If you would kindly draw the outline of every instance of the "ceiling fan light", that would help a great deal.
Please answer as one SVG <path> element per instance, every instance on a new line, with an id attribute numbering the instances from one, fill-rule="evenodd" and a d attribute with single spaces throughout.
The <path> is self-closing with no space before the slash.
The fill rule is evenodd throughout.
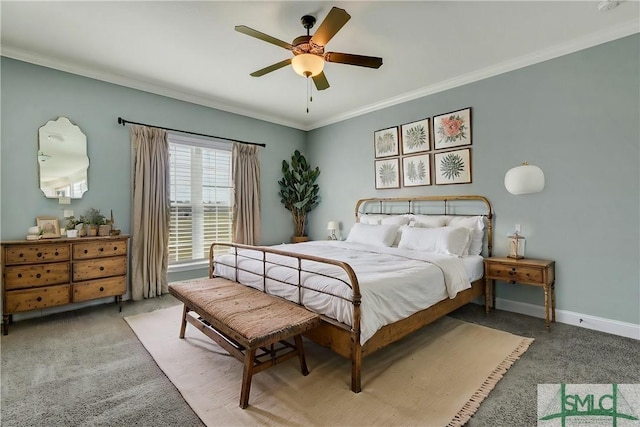
<path id="1" fill-rule="evenodd" d="M 323 71 L 324 65 L 324 59 L 317 55 L 305 53 L 294 56 L 291 61 L 292 66 L 295 72 L 302 76 L 309 77 L 313 77 L 319 74 Z"/>

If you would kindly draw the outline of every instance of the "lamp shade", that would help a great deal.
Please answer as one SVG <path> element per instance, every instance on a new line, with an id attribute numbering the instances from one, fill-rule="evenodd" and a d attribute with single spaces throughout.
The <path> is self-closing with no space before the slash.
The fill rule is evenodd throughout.
<path id="1" fill-rule="evenodd" d="M 506 174 L 504 180 L 505 188 L 511 193 L 515 195 L 534 193 L 541 192 L 544 188 L 545 182 L 544 173 L 539 167 L 531 165 L 525 162 L 523 165 L 510 169 Z"/>
<path id="2" fill-rule="evenodd" d="M 294 56 L 291 61 L 292 66 L 295 72 L 303 76 L 308 77 L 313 77 L 319 74 L 323 71 L 324 63 L 324 59 L 320 56 L 314 54 L 305 53 Z"/>
<path id="3" fill-rule="evenodd" d="M 336 221 L 329 221 L 327 227 L 328 230 L 336 230 L 338 229 L 338 225 Z"/>

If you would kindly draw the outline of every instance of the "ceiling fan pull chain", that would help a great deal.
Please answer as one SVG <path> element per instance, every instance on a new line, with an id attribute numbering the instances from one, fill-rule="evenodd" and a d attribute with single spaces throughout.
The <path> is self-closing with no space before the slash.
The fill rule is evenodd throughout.
<path id="1" fill-rule="evenodd" d="M 313 100 L 312 99 L 310 92 L 311 91 L 310 80 L 308 76 L 307 77 L 307 94 L 306 98 L 307 106 L 306 111 L 308 115 L 309 111 L 309 102 Z"/>

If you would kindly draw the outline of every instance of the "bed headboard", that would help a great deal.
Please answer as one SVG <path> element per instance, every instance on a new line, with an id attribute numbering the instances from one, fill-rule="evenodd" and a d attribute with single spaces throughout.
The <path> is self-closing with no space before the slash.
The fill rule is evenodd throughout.
<path id="1" fill-rule="evenodd" d="M 488 257 L 492 255 L 493 237 L 493 212 L 491 204 L 486 197 L 479 195 L 447 195 L 445 196 L 427 196 L 380 198 L 370 198 L 358 200 L 355 206 L 355 217 L 357 222 L 360 215 L 367 214 L 395 215 L 406 214 L 435 215 L 462 216 L 473 216 L 480 215 L 486 217 L 486 244 Z"/>

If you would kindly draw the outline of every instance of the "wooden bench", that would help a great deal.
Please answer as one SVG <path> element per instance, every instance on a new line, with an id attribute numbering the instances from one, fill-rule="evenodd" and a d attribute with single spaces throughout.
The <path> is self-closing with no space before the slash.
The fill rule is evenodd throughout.
<path id="1" fill-rule="evenodd" d="M 299 357 L 302 374 L 306 376 L 309 372 L 305 360 L 301 334 L 319 325 L 321 321 L 319 316 L 299 305 L 223 278 L 211 278 L 169 284 L 170 293 L 185 304 L 181 323 L 180 338 L 184 338 L 187 321 L 192 324 L 244 364 L 244 369 L 239 406 L 244 409 L 248 404 L 252 375 L 293 357 Z M 199 318 L 188 313 L 195 312 Z M 293 338 L 293 343 L 286 340 Z"/>

